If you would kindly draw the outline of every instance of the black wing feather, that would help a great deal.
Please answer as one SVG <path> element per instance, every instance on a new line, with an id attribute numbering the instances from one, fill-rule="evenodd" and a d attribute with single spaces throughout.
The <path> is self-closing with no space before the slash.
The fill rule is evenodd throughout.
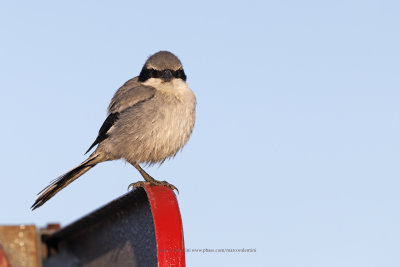
<path id="1" fill-rule="evenodd" d="M 100 129 L 97 137 L 93 144 L 92 144 L 86 152 L 85 154 L 86 154 L 95 146 L 107 138 L 108 136 L 107 132 L 115 123 L 118 119 L 120 113 L 118 112 L 114 113 L 112 113 L 108 115 L 108 116 L 104 122 Z"/>

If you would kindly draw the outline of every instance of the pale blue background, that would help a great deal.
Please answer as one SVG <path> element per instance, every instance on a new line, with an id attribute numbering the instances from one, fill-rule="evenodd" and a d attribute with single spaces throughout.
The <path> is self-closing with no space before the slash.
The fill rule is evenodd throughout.
<path id="1" fill-rule="evenodd" d="M 187 248 L 257 248 L 257 253 L 187 253 L 187 266 L 400 266 L 399 164 L 400 158 L 400 80 L 400 6 L 398 1 L 335 1 L 181 1 L 16 1 L 0 4 L 0 98 L 1 129 L 0 224 L 33 223 L 43 227 L 47 222 L 69 223 L 125 193 L 127 185 L 139 179 L 140 175 L 134 168 L 120 161 L 100 164 L 33 213 L 29 209 L 37 193 L 51 180 L 86 159 L 83 154 L 94 139 L 106 115 L 106 108 L 115 90 L 127 80 L 137 75 L 148 55 L 160 50 L 171 50 L 181 58 L 188 76 L 188 83 L 198 97 L 197 123 L 191 139 L 181 154 L 161 166 L 146 169 L 155 177 L 168 180 L 180 189 L 179 201 L 183 220 Z"/>

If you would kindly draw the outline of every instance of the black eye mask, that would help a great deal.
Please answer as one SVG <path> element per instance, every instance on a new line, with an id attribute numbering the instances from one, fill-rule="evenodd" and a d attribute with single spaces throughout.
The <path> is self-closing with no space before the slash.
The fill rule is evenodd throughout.
<path id="1" fill-rule="evenodd" d="M 153 69 L 148 69 L 144 67 L 143 68 L 139 76 L 139 81 L 142 82 L 143 82 L 151 78 L 162 78 L 164 74 L 164 72 L 168 70 L 169 69 L 161 71 Z M 186 81 L 186 76 L 183 69 L 179 69 L 175 71 L 173 70 L 169 70 L 174 78 L 181 79 L 184 81 Z"/>

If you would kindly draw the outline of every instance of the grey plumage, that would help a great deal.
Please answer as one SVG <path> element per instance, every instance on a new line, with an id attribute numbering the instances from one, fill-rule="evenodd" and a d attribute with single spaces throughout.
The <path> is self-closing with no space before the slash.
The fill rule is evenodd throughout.
<path id="1" fill-rule="evenodd" d="M 193 93 L 187 86 L 186 79 L 181 62 L 174 54 L 166 51 L 161 51 L 149 57 L 144 65 L 140 76 L 127 81 L 114 95 L 108 108 L 108 117 L 100 129 L 98 137 L 89 149 L 97 145 L 96 150 L 80 165 L 58 178 L 42 191 L 40 195 L 33 205 L 33 209 L 38 208 L 58 192 L 98 163 L 111 160 L 124 159 L 136 167 L 146 181 L 135 183 L 134 187 L 146 184 L 166 185 L 174 189 L 173 185 L 156 180 L 149 175 L 140 167 L 138 163 L 163 163 L 167 158 L 172 157 L 186 144 L 194 127 L 196 99 Z"/>

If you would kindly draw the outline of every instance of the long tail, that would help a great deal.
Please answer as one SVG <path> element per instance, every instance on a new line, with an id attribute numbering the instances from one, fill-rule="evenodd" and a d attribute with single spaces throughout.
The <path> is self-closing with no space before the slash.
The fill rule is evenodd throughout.
<path id="1" fill-rule="evenodd" d="M 98 154 L 93 153 L 87 160 L 83 162 L 78 166 L 66 173 L 66 174 L 62 175 L 54 180 L 46 187 L 37 194 L 41 196 L 39 196 L 31 208 L 33 210 L 41 206 L 51 198 L 57 193 L 82 175 L 88 171 L 97 164 L 103 161 L 102 157 Z"/>

